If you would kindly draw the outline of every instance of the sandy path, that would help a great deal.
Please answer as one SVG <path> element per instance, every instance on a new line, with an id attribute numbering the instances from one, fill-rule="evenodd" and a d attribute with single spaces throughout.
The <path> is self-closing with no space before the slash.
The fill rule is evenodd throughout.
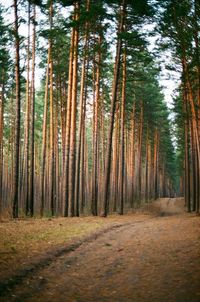
<path id="1" fill-rule="evenodd" d="M 60 257 L 46 267 L 38 271 L 31 276 L 26 278 L 17 286 L 0 299 L 0 301 L 22 301 L 68 302 L 72 301 L 81 302 L 97 301 L 142 302 L 196 302 L 200 301 L 200 237 L 199 233 L 200 221 L 199 217 L 184 213 L 181 199 L 163 199 L 154 204 L 160 212 L 160 216 L 154 217 L 150 216 L 145 221 L 133 222 L 127 223 L 104 234 L 91 242 L 82 245 L 74 251 Z"/>

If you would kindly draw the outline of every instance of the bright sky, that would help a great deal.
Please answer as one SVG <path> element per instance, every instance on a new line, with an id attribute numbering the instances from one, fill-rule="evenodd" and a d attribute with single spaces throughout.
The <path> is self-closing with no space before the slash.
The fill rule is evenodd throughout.
<path id="1" fill-rule="evenodd" d="M 160 84 L 163 88 L 163 92 L 165 97 L 165 99 L 170 109 L 172 102 L 172 95 L 174 90 L 177 86 L 179 81 L 179 75 L 178 73 L 166 70 L 165 65 L 165 63 L 169 63 L 170 61 L 170 52 L 167 56 L 163 56 L 162 72 L 161 75 L 160 80 Z M 0 4 L 4 4 L 2 5 L 7 8 L 12 6 L 13 0 L 0 0 Z M 41 74 L 41 70 L 37 69 L 36 72 L 36 86 L 39 86 Z M 149 38 L 150 44 L 149 50 L 153 50 L 155 42 L 156 37 L 152 38 L 153 37 Z M 26 25 L 22 24 L 20 27 L 20 33 L 24 35 L 26 35 L 27 29 Z M 6 19 L 9 23 L 13 21 L 13 17 L 12 13 L 8 13 L 6 17 Z"/>

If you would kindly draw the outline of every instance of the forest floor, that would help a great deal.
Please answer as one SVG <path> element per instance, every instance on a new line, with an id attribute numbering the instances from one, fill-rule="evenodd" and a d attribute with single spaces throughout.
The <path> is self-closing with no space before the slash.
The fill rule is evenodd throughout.
<path id="1" fill-rule="evenodd" d="M 161 199 L 132 214 L 121 216 L 113 215 L 107 218 L 91 217 L 79 218 L 31 219 L 6 222 L 0 224 L 0 302 L 17 301 L 44 302 L 113 302 L 200 302 L 200 217 L 193 214 L 185 213 L 182 199 L 175 199 Z"/>

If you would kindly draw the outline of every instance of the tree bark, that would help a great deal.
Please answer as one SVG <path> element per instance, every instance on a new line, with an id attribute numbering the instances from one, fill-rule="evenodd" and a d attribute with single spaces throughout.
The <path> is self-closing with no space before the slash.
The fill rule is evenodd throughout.
<path id="1" fill-rule="evenodd" d="M 68 85 L 67 106 L 66 128 L 65 148 L 64 157 L 64 166 L 63 171 L 64 169 L 64 174 L 63 179 L 64 177 L 63 192 L 63 216 L 66 217 L 68 216 L 68 201 L 69 185 L 68 180 L 69 182 L 69 163 L 70 143 L 70 130 L 71 122 L 72 92 L 73 69 L 74 53 L 75 33 L 75 29 L 74 27 L 72 28 L 71 37 L 70 53 L 69 64 Z"/>
<path id="2" fill-rule="evenodd" d="M 46 156 L 47 136 L 47 123 L 48 103 L 48 93 L 49 87 L 48 89 L 49 83 L 49 75 L 50 55 L 50 46 L 48 49 L 47 65 L 46 72 L 45 97 L 44 98 L 43 124 L 42 137 L 42 149 L 41 168 L 41 181 L 40 185 L 41 195 L 40 214 L 42 218 L 43 216 L 44 212 L 45 188 L 44 190 L 45 182 L 45 174 L 46 160 Z"/>
<path id="3" fill-rule="evenodd" d="M 122 43 L 122 39 L 120 35 L 122 33 L 124 24 L 125 16 L 126 4 L 126 0 L 122 0 L 121 5 L 120 23 L 119 26 L 117 44 L 117 48 L 115 62 L 114 73 L 114 77 L 112 89 L 111 108 L 111 114 L 109 127 L 108 131 L 107 148 L 106 158 L 105 169 L 104 192 L 103 193 L 103 207 L 102 211 L 101 216 L 106 217 L 108 213 L 109 209 L 109 188 L 110 178 L 111 162 L 112 146 L 112 142 L 114 123 L 115 109 L 116 105 L 117 93 L 118 82 L 119 80 L 120 62 Z"/>
<path id="4" fill-rule="evenodd" d="M 121 109 L 121 136 L 120 141 L 121 145 L 120 156 L 120 169 L 119 167 L 120 175 L 120 188 L 119 193 L 120 191 L 119 202 L 120 206 L 119 210 L 119 214 L 122 215 L 123 215 L 124 209 L 124 165 L 125 153 L 124 155 L 125 150 L 124 148 L 125 142 L 124 137 L 125 133 L 125 114 L 126 94 L 126 49 L 124 49 L 122 67 L 122 90 Z"/>
<path id="5" fill-rule="evenodd" d="M 154 199 L 155 201 L 158 197 L 158 153 L 159 143 L 158 130 L 156 127 L 154 138 L 154 159 L 153 163 L 154 173 L 153 181 L 154 185 Z"/>
<path id="6" fill-rule="evenodd" d="M 14 13 L 15 19 L 14 23 L 15 29 L 14 27 L 15 33 L 15 75 L 16 93 L 15 124 L 15 129 L 14 150 L 14 162 L 13 187 L 13 218 L 18 218 L 18 213 L 19 193 L 19 174 L 20 152 L 20 108 L 21 104 L 20 99 L 21 95 L 20 84 L 20 62 L 19 45 L 20 41 L 19 40 L 19 36 L 18 29 L 19 25 L 18 18 L 18 1 L 14 0 L 13 5 L 14 9 Z"/>
<path id="7" fill-rule="evenodd" d="M 31 18 L 30 14 L 31 10 L 30 3 L 28 5 L 28 29 L 27 50 L 27 69 L 26 90 L 26 107 L 25 124 L 25 128 L 24 149 L 24 166 L 22 176 L 22 185 L 24 185 L 25 201 L 25 207 L 26 215 L 28 215 L 29 211 L 29 150 L 30 120 L 30 18 Z"/>
<path id="8" fill-rule="evenodd" d="M 33 22 L 32 43 L 32 69 L 31 90 L 31 118 L 30 139 L 30 216 L 32 217 L 34 213 L 34 181 L 35 161 L 35 140 L 34 136 L 35 130 L 35 53 L 36 33 L 35 23 L 36 21 L 36 8 L 34 4 L 33 7 Z"/>
<path id="9" fill-rule="evenodd" d="M 95 88 L 94 95 L 95 93 L 94 102 L 94 109 L 93 138 L 93 159 L 92 180 L 92 203 L 91 207 L 92 213 L 96 217 L 98 213 L 98 190 L 99 192 L 98 183 L 98 168 L 100 168 L 98 164 L 98 153 L 99 145 L 98 141 L 99 131 L 99 117 L 100 97 L 100 72 L 101 56 L 101 52 L 100 48 L 102 40 L 101 36 L 99 36 L 98 45 L 99 48 L 98 51 L 96 62 L 94 65 L 94 69 L 96 64 L 94 85 L 94 90 Z"/>
<path id="10" fill-rule="evenodd" d="M 76 216 L 79 216 L 79 211 L 80 206 L 79 201 L 80 183 L 82 186 L 81 173 L 83 173 L 83 167 L 80 172 L 81 162 L 81 152 L 83 140 L 82 141 L 84 127 L 85 125 L 85 101 L 86 103 L 85 94 L 85 84 L 87 72 L 86 70 L 88 59 L 88 22 L 86 22 L 85 27 L 84 51 L 84 55 L 82 65 L 81 81 L 80 96 L 80 112 L 78 130 L 77 151 L 76 169 L 75 184 L 75 212 Z M 87 0 L 86 7 L 87 5 L 87 11 L 89 11 L 90 0 Z M 83 197 L 83 195 L 81 195 L 81 200 Z M 81 192 L 83 189 L 82 187 Z M 83 192 L 80 193 L 83 194 Z M 83 155 L 83 150 L 82 153 Z"/>
<path id="11" fill-rule="evenodd" d="M 75 199 L 75 175 L 76 153 L 76 129 L 77 97 L 77 79 L 78 57 L 78 51 L 79 35 L 78 28 L 76 25 L 75 29 L 74 38 L 74 46 L 73 53 L 74 51 L 73 60 L 73 67 L 72 88 L 72 94 L 71 113 L 71 117 L 70 138 L 70 143 L 69 164 L 69 185 L 68 200 L 69 206 L 68 213 L 70 217 L 74 217 Z M 79 17 L 79 10 L 80 6 L 79 2 L 75 2 L 75 20 L 77 21 Z"/>
<path id="12" fill-rule="evenodd" d="M 53 87 L 54 83 L 53 78 L 53 65 L 52 46 L 52 40 L 50 39 L 50 88 L 50 160 L 49 189 L 49 193 L 50 193 L 49 197 L 51 212 L 51 213 L 53 217 L 55 213 L 54 194 L 55 168 L 55 164 L 54 135 L 54 92 Z M 51 0 L 50 7 L 50 29 L 52 29 L 53 23 L 53 4 Z"/>
<path id="13" fill-rule="evenodd" d="M 146 163 L 145 178 L 145 202 L 148 202 L 149 200 L 149 176 L 148 178 L 149 172 L 149 133 L 148 124 L 147 126 L 146 142 Z"/>
<path id="14" fill-rule="evenodd" d="M 144 112 L 143 102 L 141 102 L 140 116 L 139 129 L 138 146 L 138 180 L 138 202 L 139 206 L 141 203 L 141 199 L 142 181 L 142 146 L 143 130 L 144 116 L 143 118 Z"/>
<path id="15" fill-rule="evenodd" d="M 4 76 L 3 74 L 0 84 L 0 218 L 3 208 L 3 148 L 4 150 L 3 141 L 4 123 L 4 95 L 5 91 L 4 84 Z"/>

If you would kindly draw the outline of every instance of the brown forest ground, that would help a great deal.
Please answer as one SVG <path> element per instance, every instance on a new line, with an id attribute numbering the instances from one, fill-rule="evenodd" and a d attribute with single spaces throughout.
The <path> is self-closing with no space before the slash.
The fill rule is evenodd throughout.
<path id="1" fill-rule="evenodd" d="M 185 214 L 182 199 L 161 199 L 144 208 L 137 213 L 123 216 L 112 216 L 107 219 L 103 218 L 81 218 L 29 220 L 7 222 L 0 224 L 0 301 L 32 301 L 85 302 L 89 301 L 150 302 L 200 302 L 200 218 L 193 214 Z"/>

